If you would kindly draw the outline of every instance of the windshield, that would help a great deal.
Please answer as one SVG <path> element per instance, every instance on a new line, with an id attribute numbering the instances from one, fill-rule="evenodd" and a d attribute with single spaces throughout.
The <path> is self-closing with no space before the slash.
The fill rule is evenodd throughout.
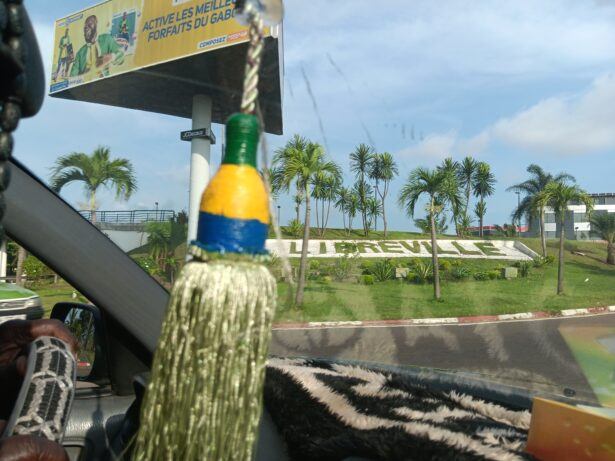
<path id="1" fill-rule="evenodd" d="M 338 2 L 287 0 L 283 26 L 269 30 L 260 84 L 266 133 L 263 149 L 274 196 L 267 247 L 273 256 L 269 265 L 278 282 L 279 297 L 271 354 L 362 361 L 391 366 L 435 368 L 528 389 L 543 390 L 604 406 L 615 406 L 615 140 L 615 4 L 599 0 L 486 3 L 446 2 Z M 243 41 L 241 32 L 198 36 L 200 1 L 175 1 L 171 26 L 150 11 L 148 2 L 115 0 L 92 10 L 94 2 L 67 0 L 34 3 L 30 11 L 45 61 L 49 94 L 40 114 L 19 126 L 15 155 L 169 289 L 185 262 L 193 199 L 219 167 L 225 146 L 223 120 L 238 108 L 245 59 L 232 40 Z M 234 18 L 221 10 L 206 17 L 221 28 Z"/>

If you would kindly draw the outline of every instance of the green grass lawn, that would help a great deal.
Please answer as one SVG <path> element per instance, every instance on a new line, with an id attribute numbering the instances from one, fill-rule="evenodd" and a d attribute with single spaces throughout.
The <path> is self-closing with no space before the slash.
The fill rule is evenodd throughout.
<path id="1" fill-rule="evenodd" d="M 342 282 L 309 281 L 305 294 L 304 306 L 300 309 L 285 307 L 289 287 L 287 283 L 279 282 L 280 300 L 275 322 L 286 322 L 371 320 L 488 315 L 533 311 L 558 311 L 563 309 L 610 305 L 615 305 L 615 266 L 605 265 L 606 245 L 594 242 L 570 241 L 566 243 L 565 295 L 556 296 L 557 262 L 541 268 L 533 268 L 529 277 L 510 280 L 476 281 L 472 278 L 462 282 L 453 281 L 444 272 L 442 284 L 442 299 L 439 303 L 433 300 L 433 289 L 431 284 L 422 285 L 393 280 L 368 286 L 356 283 L 356 276 L 361 273 L 360 263 L 370 261 L 367 257 L 357 260 L 352 279 Z M 86 301 L 81 296 L 76 300 L 72 299 L 73 288 L 63 282 L 57 285 L 34 286 L 30 288 L 41 296 L 47 314 L 55 303 L 63 301 Z M 463 260 L 462 264 L 474 271 L 481 271 L 512 264 L 501 260 L 473 260 Z M 418 234 L 399 232 L 390 232 L 390 239 L 419 238 Z M 519 239 L 536 252 L 540 252 L 540 243 L 538 239 Z M 550 240 L 548 244 L 549 255 L 557 256 L 558 241 Z M 326 236 L 331 238 L 342 238 L 343 231 L 330 230 Z M 335 259 L 321 258 L 321 266 L 335 264 Z M 300 259 L 292 258 L 290 263 L 295 267 Z M 584 255 L 573 254 L 572 251 L 584 253 Z"/>
<path id="2" fill-rule="evenodd" d="M 45 312 L 44 316 L 45 318 L 49 317 L 51 311 L 54 305 L 59 302 L 88 302 L 81 294 L 77 293 L 77 298 L 73 299 L 73 292 L 75 291 L 68 283 L 61 281 L 57 284 L 49 284 L 33 285 L 30 289 L 40 296 Z"/>
<path id="3" fill-rule="evenodd" d="M 305 303 L 301 309 L 287 308 L 283 304 L 289 284 L 279 283 L 280 303 L 276 318 L 276 322 L 370 320 L 489 315 L 533 311 L 557 311 L 563 309 L 610 305 L 615 304 L 615 266 L 608 266 L 603 262 L 606 256 L 605 246 L 597 242 L 567 242 L 565 274 L 565 295 L 556 296 L 557 262 L 542 268 L 534 268 L 528 277 L 509 280 L 476 281 L 472 279 L 461 282 L 442 280 L 442 301 L 433 301 L 433 287 L 429 284 L 419 285 L 393 280 L 368 286 L 350 282 L 324 282 L 310 281 L 305 292 Z M 463 264 L 475 269 L 486 270 L 503 264 L 503 261 L 465 260 Z M 539 253 L 540 247 L 538 239 L 522 239 L 523 243 Z M 548 241 L 549 254 L 556 255 L 557 241 Z M 574 255 L 571 251 L 582 251 L 586 256 Z"/>

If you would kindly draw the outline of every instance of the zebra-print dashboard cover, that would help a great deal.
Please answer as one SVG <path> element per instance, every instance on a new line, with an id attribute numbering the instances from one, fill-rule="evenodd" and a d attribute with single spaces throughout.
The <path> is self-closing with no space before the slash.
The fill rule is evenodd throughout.
<path id="1" fill-rule="evenodd" d="M 453 391 L 447 392 L 432 391 L 404 376 L 362 367 L 313 360 L 272 358 L 268 361 L 264 398 L 267 409 L 286 443 L 291 460 L 340 460 L 352 457 L 374 460 L 473 460 L 483 459 L 510 461 L 532 459 L 524 450 L 530 422 L 530 413 L 488 402 Z"/>

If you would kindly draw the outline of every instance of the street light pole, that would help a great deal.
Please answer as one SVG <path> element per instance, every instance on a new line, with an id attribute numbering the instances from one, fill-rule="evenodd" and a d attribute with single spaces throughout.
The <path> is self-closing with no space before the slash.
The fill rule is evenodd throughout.
<path id="1" fill-rule="evenodd" d="M 277 205 L 277 222 L 279 228 L 280 225 L 280 210 L 281 206 L 279 205 Z"/>

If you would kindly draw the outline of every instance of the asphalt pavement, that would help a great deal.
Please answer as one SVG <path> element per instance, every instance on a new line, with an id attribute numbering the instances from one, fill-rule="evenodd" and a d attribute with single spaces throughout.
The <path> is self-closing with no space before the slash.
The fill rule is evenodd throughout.
<path id="1" fill-rule="evenodd" d="M 486 379 L 537 390 L 543 390 L 563 395 L 573 396 L 588 401 L 595 401 L 595 396 L 584 374 L 560 332 L 560 327 L 615 327 L 615 313 L 581 317 L 485 323 L 424 326 L 372 326 L 274 330 L 270 352 L 275 355 L 290 357 L 294 356 L 363 361 L 396 366 L 415 366 L 468 372 L 479 375 Z"/>

